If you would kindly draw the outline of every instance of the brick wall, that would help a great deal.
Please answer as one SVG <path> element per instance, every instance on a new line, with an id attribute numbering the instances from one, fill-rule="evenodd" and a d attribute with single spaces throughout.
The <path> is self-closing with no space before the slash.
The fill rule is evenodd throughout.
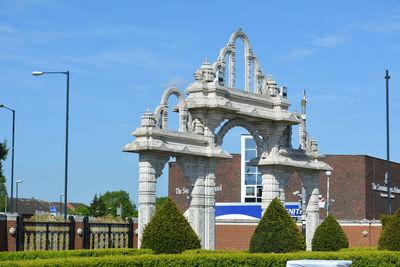
<path id="1" fill-rule="evenodd" d="M 220 161 L 216 170 L 216 186 L 222 185 L 222 192 L 216 192 L 216 202 L 240 202 L 240 193 L 241 188 L 240 185 L 241 181 L 240 162 L 240 154 L 232 154 L 233 158 Z M 188 207 L 188 203 L 187 194 L 176 194 L 176 188 L 188 188 L 188 182 L 183 176 L 183 172 L 180 166 L 175 162 L 169 162 L 169 189 L 168 194 L 176 203 L 179 209 L 182 213 L 185 212 Z"/>
<path id="2" fill-rule="evenodd" d="M 251 238 L 257 225 L 253 224 L 216 224 L 216 250 L 248 250 L 249 248 Z M 349 246 L 377 246 L 381 230 L 381 225 L 378 223 L 342 223 L 341 225 L 349 240 Z M 364 231 L 368 232 L 366 236 L 362 235 Z M 301 231 L 301 226 L 298 224 L 299 231 Z"/>

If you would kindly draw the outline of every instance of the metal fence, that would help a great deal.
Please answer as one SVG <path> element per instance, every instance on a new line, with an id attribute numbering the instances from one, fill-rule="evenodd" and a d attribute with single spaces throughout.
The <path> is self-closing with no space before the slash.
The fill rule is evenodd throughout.
<path id="1" fill-rule="evenodd" d="M 17 239 L 18 239 L 17 246 L 17 250 L 24 251 L 38 251 L 43 250 L 58 251 L 74 249 L 74 241 L 75 223 L 73 217 L 69 217 L 69 222 L 26 222 L 20 216 L 17 227 L 19 228 Z"/>
<path id="2" fill-rule="evenodd" d="M 133 248 L 133 224 L 132 219 L 128 219 L 128 223 L 102 223 L 90 222 L 86 216 L 84 222 L 84 249 L 94 249 L 117 248 Z"/>
<path id="3" fill-rule="evenodd" d="M 69 222 L 42 222 L 24 221 L 20 215 L 17 220 L 17 251 L 36 251 L 43 250 L 56 251 L 71 250 L 75 248 L 75 221 L 73 216 L 69 216 Z M 123 221 L 117 222 L 90 222 L 88 217 L 84 217 L 83 222 L 83 231 L 82 236 L 84 249 L 128 248 L 133 248 L 133 221 L 129 218 L 125 224 Z"/>

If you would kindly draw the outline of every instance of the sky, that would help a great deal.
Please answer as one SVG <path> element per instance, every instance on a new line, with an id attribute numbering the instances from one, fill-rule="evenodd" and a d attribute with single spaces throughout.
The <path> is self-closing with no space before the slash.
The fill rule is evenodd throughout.
<path id="1" fill-rule="evenodd" d="M 307 127 L 309 135 L 317 140 L 320 151 L 326 154 L 363 154 L 386 159 L 386 116 L 385 69 L 390 73 L 390 159 L 400 163 L 400 89 L 400 3 L 396 1 L 162 1 L 105 1 L 1 0 L 0 5 L 0 103 L 16 110 L 15 159 L 15 179 L 23 179 L 18 196 L 57 202 L 64 191 L 65 107 L 66 75 L 31 76 L 32 71 L 70 71 L 70 107 L 68 201 L 90 204 L 95 194 L 103 194 L 108 191 L 126 190 L 134 202 L 138 204 L 138 155 L 120 151 L 124 145 L 135 140 L 131 134 L 140 124 L 140 118 L 148 108 L 153 112 L 160 102 L 164 90 L 174 84 L 182 91 L 194 80 L 193 75 L 205 59 L 214 62 L 234 31 L 241 27 L 246 34 L 265 74 L 273 76 L 279 86 L 287 86 L 290 111 L 299 110 L 303 89 L 307 91 Z M 11 146 L 12 130 L 12 113 L 5 109 L 0 109 L 0 141 L 6 140 Z M 240 134 L 245 133 L 241 128 L 233 128 L 224 139 L 223 148 L 231 153 L 240 153 Z M 157 196 L 168 196 L 168 164 L 157 184 Z M 11 152 L 4 163 L 8 192 L 10 192 Z M 243 84 L 244 74 L 237 73 L 237 85 Z M 293 136 L 294 146 L 298 145 L 296 127 Z M 171 115 L 170 127 L 177 120 L 177 115 Z"/>

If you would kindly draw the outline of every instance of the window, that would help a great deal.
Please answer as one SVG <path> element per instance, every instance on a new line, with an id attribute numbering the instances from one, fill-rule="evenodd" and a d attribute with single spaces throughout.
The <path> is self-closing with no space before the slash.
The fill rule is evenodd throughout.
<path id="1" fill-rule="evenodd" d="M 242 184 L 242 201 L 247 202 L 261 202 L 262 190 L 262 180 L 261 173 L 259 172 L 257 167 L 247 165 L 248 162 L 256 157 L 257 157 L 257 147 L 255 142 L 251 135 L 242 135 L 241 145 L 242 147 L 241 151 L 242 164 L 241 162 Z"/>

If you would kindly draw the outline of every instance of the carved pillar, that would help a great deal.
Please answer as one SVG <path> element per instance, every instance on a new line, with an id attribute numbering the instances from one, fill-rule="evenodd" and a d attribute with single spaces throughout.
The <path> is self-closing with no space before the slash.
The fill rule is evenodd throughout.
<path id="1" fill-rule="evenodd" d="M 184 177 L 188 180 L 189 184 L 189 208 L 186 213 L 189 223 L 200 239 L 202 248 L 205 246 L 204 229 L 204 180 L 205 176 L 204 172 L 205 166 L 198 159 L 189 157 L 177 157 L 177 162 L 181 167 L 184 173 Z"/>
<path id="2" fill-rule="evenodd" d="M 315 231 L 319 224 L 319 174 L 316 170 L 315 172 L 307 172 L 299 173 L 302 179 L 303 185 L 305 192 L 305 196 L 306 204 L 305 202 L 306 222 L 306 244 L 307 250 L 312 251 L 312 239 L 314 235 Z"/>
<path id="3" fill-rule="evenodd" d="M 235 53 L 234 51 L 229 54 L 229 87 L 235 88 Z"/>
<path id="4" fill-rule="evenodd" d="M 188 132 L 188 124 L 187 126 L 188 118 L 188 111 L 187 107 L 181 106 L 180 105 L 179 114 L 180 119 L 179 126 L 179 131 L 182 132 Z"/>
<path id="5" fill-rule="evenodd" d="M 218 162 L 219 161 L 210 159 L 209 158 L 206 170 L 205 185 L 205 237 L 205 243 L 204 249 L 215 250 L 215 192 L 215 182 L 216 178 L 215 176 L 215 172 Z"/>
<path id="6" fill-rule="evenodd" d="M 245 59 L 245 91 L 251 92 L 251 58 L 250 53 L 246 48 Z"/>
<path id="7" fill-rule="evenodd" d="M 140 247 L 141 241 L 142 236 L 145 225 L 148 224 L 155 212 L 156 192 L 156 186 L 157 178 L 162 174 L 162 170 L 165 164 L 169 159 L 169 155 L 163 155 L 147 152 L 139 153 L 139 211 L 138 234 L 138 247 Z"/>
<path id="8" fill-rule="evenodd" d="M 168 123 L 167 125 L 168 119 L 168 106 L 162 105 L 164 106 L 160 106 L 161 108 L 161 129 L 167 130 L 168 128 Z"/>
<path id="9" fill-rule="evenodd" d="M 279 200 L 280 194 L 279 181 L 278 181 L 276 168 L 272 166 L 258 166 L 262 174 L 262 187 L 263 185 L 262 194 L 262 213 L 264 214 L 265 211 L 274 198 L 278 198 Z"/>

